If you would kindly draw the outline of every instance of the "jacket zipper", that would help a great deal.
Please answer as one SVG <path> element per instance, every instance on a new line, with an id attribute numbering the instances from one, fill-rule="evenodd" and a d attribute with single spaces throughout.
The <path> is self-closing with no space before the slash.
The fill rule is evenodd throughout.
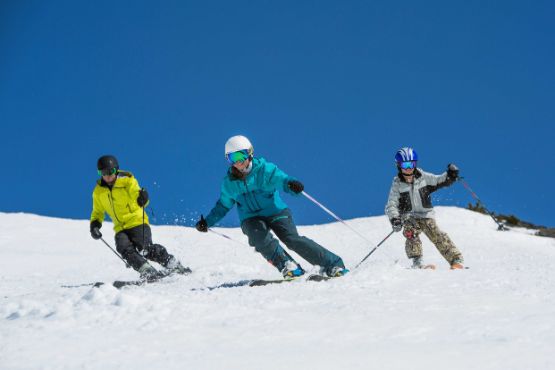
<path id="1" fill-rule="evenodd" d="M 112 209 L 114 213 L 114 215 L 117 221 L 123 225 L 122 221 L 119 218 L 116 213 L 113 201 L 112 193 L 112 189 L 110 189 L 109 197 L 110 203 L 112 207 Z"/>
<path id="2" fill-rule="evenodd" d="M 250 200 L 251 205 L 250 203 L 249 207 L 251 210 L 251 212 L 257 212 L 260 210 L 260 206 L 258 206 L 258 210 L 254 209 L 256 208 L 256 205 L 253 200 Z M 247 184 L 246 178 L 244 181 L 243 179 L 247 192 L 246 197 L 245 197 L 248 201 L 250 196 L 254 197 L 251 193 Z M 254 205 L 254 207 L 251 206 Z"/>
<path id="3" fill-rule="evenodd" d="M 410 183 L 410 195 L 409 199 L 411 203 L 411 213 L 414 213 L 416 208 L 415 196 L 414 191 L 414 178 L 412 183 Z"/>

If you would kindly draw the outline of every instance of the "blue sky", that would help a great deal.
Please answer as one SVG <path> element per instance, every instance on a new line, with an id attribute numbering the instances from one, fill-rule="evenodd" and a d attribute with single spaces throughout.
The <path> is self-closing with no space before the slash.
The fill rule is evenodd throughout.
<path id="1" fill-rule="evenodd" d="M 265 157 L 305 183 L 308 192 L 344 218 L 381 215 L 394 172 L 393 157 L 399 146 L 413 146 L 421 156 L 420 167 L 440 174 L 450 162 L 457 163 L 468 182 L 492 211 L 513 214 L 536 223 L 552 226 L 554 172 L 551 167 L 555 113 L 554 33 L 555 5 L 547 1 L 398 1 L 160 1 L 3 1 L 0 5 L 0 120 L 3 134 L 0 152 L 3 163 L 0 212 L 23 212 L 82 219 L 89 218 L 98 156 L 109 153 L 118 156 L 122 168 L 132 171 L 149 191 L 155 223 L 192 225 L 200 213 L 207 213 L 218 199 L 220 182 L 227 168 L 223 153 L 224 142 L 232 135 L 244 134 L 253 141 L 257 155 Z M 305 199 L 285 196 L 299 224 L 327 223 L 331 218 Z M 436 193 L 435 204 L 465 206 L 472 200 L 461 184 Z M 238 225 L 235 210 L 221 224 Z"/>

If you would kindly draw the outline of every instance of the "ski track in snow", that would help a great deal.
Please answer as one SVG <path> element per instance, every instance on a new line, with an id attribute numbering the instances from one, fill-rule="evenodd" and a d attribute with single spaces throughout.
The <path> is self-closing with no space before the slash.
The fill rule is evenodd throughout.
<path id="1" fill-rule="evenodd" d="M 173 226 L 153 226 L 154 241 L 164 245 L 195 272 L 190 276 L 172 276 L 159 283 L 118 290 L 108 285 L 97 288 L 84 287 L 68 289 L 60 286 L 90 282 L 137 279 L 137 274 L 124 266 L 103 244 L 89 238 L 88 221 L 56 219 L 26 214 L 0 214 L 0 369 L 233 369 L 250 370 L 295 368 L 306 369 L 469 369 L 555 369 L 555 300 L 554 239 L 534 236 L 529 230 L 516 229 L 499 233 L 490 217 L 454 207 L 436 207 L 438 225 L 450 235 L 464 255 L 468 270 L 451 271 L 432 244 L 423 236 L 425 262 L 438 264 L 438 270 L 411 270 L 404 254 L 404 241 L 400 233 L 394 234 L 361 267 L 345 277 L 324 282 L 296 282 L 260 287 L 225 288 L 210 290 L 201 288 L 253 278 L 275 279 L 281 276 L 249 247 L 236 244 L 212 234 L 199 234 L 195 229 Z M 351 268 L 373 248 L 343 225 L 333 224 L 299 227 L 301 233 L 314 239 L 340 255 Z M 377 244 L 391 229 L 384 216 L 347 221 L 351 225 Z M 239 229 L 217 229 L 245 243 L 246 239 Z M 106 240 L 113 246 L 112 224 L 106 223 L 102 229 Z M 304 268 L 310 268 L 309 264 L 298 258 Z"/>

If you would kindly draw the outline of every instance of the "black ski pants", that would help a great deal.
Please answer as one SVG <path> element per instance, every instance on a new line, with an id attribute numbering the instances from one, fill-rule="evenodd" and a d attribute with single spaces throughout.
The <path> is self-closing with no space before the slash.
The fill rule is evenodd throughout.
<path id="1" fill-rule="evenodd" d="M 116 249 L 132 268 L 137 270 L 145 263 L 147 259 L 159 263 L 165 267 L 169 261 L 173 256 L 168 253 L 165 247 L 161 245 L 152 243 L 152 236 L 150 226 L 146 224 L 144 226 L 144 238 L 143 235 L 143 224 L 133 228 L 120 231 L 115 236 Z"/>

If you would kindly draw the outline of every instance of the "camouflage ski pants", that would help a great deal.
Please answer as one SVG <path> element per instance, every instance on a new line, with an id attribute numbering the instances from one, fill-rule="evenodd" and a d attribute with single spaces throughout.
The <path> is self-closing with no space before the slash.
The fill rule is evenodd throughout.
<path id="1" fill-rule="evenodd" d="M 463 261 L 462 255 L 446 233 L 441 231 L 433 218 L 425 218 L 421 219 L 417 218 L 411 218 L 405 221 L 403 234 L 406 238 L 405 249 L 408 258 L 421 257 L 423 253 L 421 241 L 419 235 L 423 232 L 436 247 L 441 254 L 450 264 L 455 260 Z"/>

